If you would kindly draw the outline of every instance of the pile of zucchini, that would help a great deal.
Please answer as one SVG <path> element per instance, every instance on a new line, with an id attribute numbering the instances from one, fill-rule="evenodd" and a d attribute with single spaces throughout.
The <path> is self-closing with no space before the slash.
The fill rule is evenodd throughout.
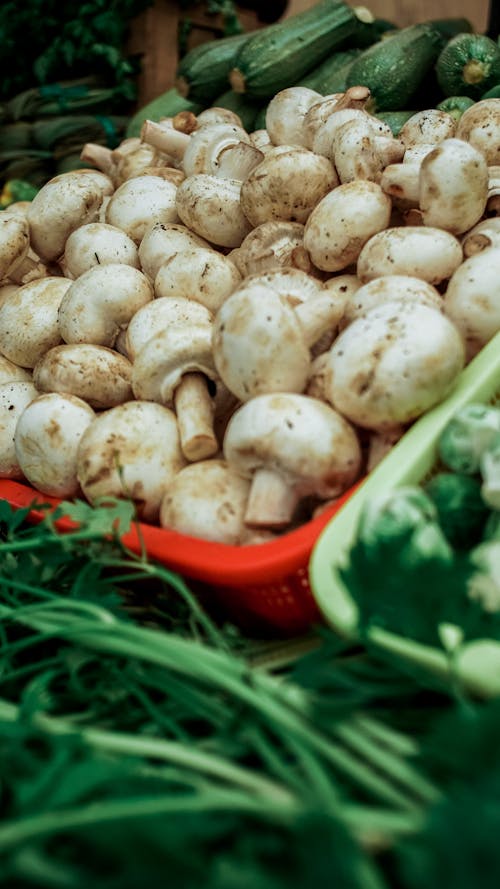
<path id="1" fill-rule="evenodd" d="M 197 112 L 212 105 L 229 108 L 237 113 L 248 130 L 264 127 L 266 103 L 280 90 L 293 85 L 306 86 L 324 95 L 343 91 L 350 86 L 365 85 L 371 90 L 371 112 L 386 115 L 396 131 L 410 113 L 445 103 L 445 110 L 456 110 L 457 114 L 473 102 L 486 96 L 500 95 L 500 45 L 491 36 L 475 33 L 469 20 L 462 18 L 433 19 L 403 28 L 373 15 L 367 7 L 352 6 L 341 0 L 320 0 L 315 5 L 304 11 L 259 30 L 213 40 L 193 48 L 179 60 L 175 86 L 138 111 L 130 121 L 127 136 L 138 136 L 143 120 L 172 116 L 182 110 Z"/>

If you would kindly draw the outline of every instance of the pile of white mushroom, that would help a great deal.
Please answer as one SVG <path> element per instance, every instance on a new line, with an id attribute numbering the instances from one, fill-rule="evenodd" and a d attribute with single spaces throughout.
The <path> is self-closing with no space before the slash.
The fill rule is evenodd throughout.
<path id="1" fill-rule="evenodd" d="M 215 108 L 144 125 L 141 138 L 126 140 L 114 151 L 87 144 L 81 158 L 93 166 L 55 177 L 28 203 L 15 204 L 0 214 L 0 477 L 25 481 L 44 495 L 103 503 L 110 497 L 132 498 L 141 520 L 209 540 L 232 544 L 264 542 L 305 522 L 372 468 L 415 419 L 447 396 L 464 366 L 500 328 L 500 99 L 477 102 L 459 119 L 433 109 L 413 115 L 397 137 L 366 109 L 370 93 L 362 86 L 328 97 L 298 86 L 278 93 L 268 106 L 265 130 L 247 133 L 234 113 Z"/>

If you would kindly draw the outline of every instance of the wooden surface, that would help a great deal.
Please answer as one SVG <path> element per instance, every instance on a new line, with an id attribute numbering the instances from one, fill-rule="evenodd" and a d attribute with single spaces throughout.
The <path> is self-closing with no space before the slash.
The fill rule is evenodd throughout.
<path id="1" fill-rule="evenodd" d="M 130 52 L 142 54 L 142 71 L 138 83 L 138 105 L 143 105 L 168 89 L 173 85 L 177 63 L 177 46 L 179 21 L 184 17 L 189 17 L 193 24 L 189 39 L 191 45 L 221 35 L 221 21 L 216 16 L 190 11 L 180 12 L 180 7 L 172 0 L 155 0 L 155 4 L 133 21 L 128 48 Z M 434 0 L 365 0 L 367 2 L 353 5 L 365 5 L 378 17 L 386 18 L 401 27 L 430 18 L 465 17 L 469 19 L 477 31 L 484 32 L 487 25 L 489 4 L 488 0 Z M 239 19 L 247 32 L 261 26 L 253 11 L 238 8 Z M 286 17 L 314 5 L 317 0 L 289 0 Z"/>
<path id="2" fill-rule="evenodd" d="M 489 5 L 488 0 L 366 0 L 359 3 L 354 3 L 350 5 L 365 5 L 372 11 L 375 16 L 385 18 L 402 27 L 421 21 L 434 18 L 464 17 L 469 19 L 477 31 L 484 31 L 487 23 Z M 298 12 L 312 5 L 310 0 L 289 0 L 288 13 Z M 492 2 L 499 2 L 499 0 L 492 0 Z"/>

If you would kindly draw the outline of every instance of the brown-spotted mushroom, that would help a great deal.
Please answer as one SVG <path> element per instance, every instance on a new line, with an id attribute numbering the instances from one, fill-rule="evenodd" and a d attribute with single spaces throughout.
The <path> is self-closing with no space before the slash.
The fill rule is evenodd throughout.
<path id="1" fill-rule="evenodd" d="M 361 451 L 356 432 L 350 423 L 330 406 L 316 399 L 300 394 L 275 393 L 257 396 L 239 407 L 228 424 L 223 445 L 224 458 L 235 470 L 252 481 L 244 522 L 251 527 L 286 528 L 292 521 L 296 507 L 302 498 L 313 496 L 319 499 L 329 499 L 345 491 L 357 478 L 361 465 Z"/>
<path id="2" fill-rule="evenodd" d="M 328 292 L 322 293 L 292 307 L 286 298 L 279 295 L 273 288 L 257 283 L 244 284 L 222 304 L 214 320 L 213 347 L 214 362 L 220 377 L 230 391 L 243 401 L 266 392 L 302 392 L 306 386 L 311 360 L 311 346 L 324 334 L 337 325 L 343 309 Z"/>
<path id="3" fill-rule="evenodd" d="M 50 496 L 61 497 L 74 497 L 80 492 L 76 473 L 78 448 L 82 435 L 96 415 L 91 407 L 84 401 L 67 393 L 50 393 L 39 395 L 27 405 L 20 416 L 15 430 L 14 441 L 17 460 L 23 475 L 35 489 Z"/>
<path id="4" fill-rule="evenodd" d="M 33 370 L 33 381 L 40 392 L 54 392 L 67 393 L 79 398 L 97 410 L 106 409 L 133 399 L 133 394 L 131 385 L 132 365 L 128 359 L 114 350 L 107 347 L 84 343 L 62 344 L 51 349 L 40 359 Z"/>
<path id="5" fill-rule="evenodd" d="M 215 454 L 219 449 L 219 444 L 214 428 L 215 406 L 209 386 L 209 381 L 218 379 L 212 355 L 212 323 L 188 321 L 171 325 L 151 336 L 133 358 L 132 387 L 136 398 L 156 402 L 174 408 L 177 416 L 182 450 L 187 459 L 191 461 L 205 459 Z"/>
<path id="6" fill-rule="evenodd" d="M 160 512 L 160 523 L 163 527 L 173 529 L 183 534 L 204 539 L 209 541 L 234 545 L 240 544 L 248 531 L 243 523 L 251 483 L 232 468 L 222 459 L 210 459 L 191 464 L 181 469 L 172 481 L 162 501 Z"/>
<path id="7" fill-rule="evenodd" d="M 154 295 L 153 287 L 145 274 L 140 270 L 121 263 L 109 263 L 111 264 L 94 266 L 71 282 L 59 308 L 58 319 L 61 338 L 67 343 L 91 343 L 104 346 L 113 347 L 121 330 L 125 329 L 131 319 L 139 309 L 153 299 Z"/>
<path id="8" fill-rule="evenodd" d="M 110 497 L 133 500 L 138 517 L 147 522 L 157 522 L 162 499 L 175 474 L 187 463 L 181 451 L 177 422 L 174 413 L 162 405 L 151 402 L 131 401 L 98 414 L 85 431 L 80 442 L 77 458 L 77 476 L 84 495 L 92 503 Z"/>

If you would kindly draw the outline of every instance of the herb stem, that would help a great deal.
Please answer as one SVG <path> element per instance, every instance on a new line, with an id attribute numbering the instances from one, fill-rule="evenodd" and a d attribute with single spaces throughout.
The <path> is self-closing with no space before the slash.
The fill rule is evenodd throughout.
<path id="1" fill-rule="evenodd" d="M 128 625 L 114 618 L 105 625 L 87 620 L 71 623 L 70 615 L 58 614 L 56 605 L 41 607 L 38 612 L 26 609 L 12 610 L 12 617 L 39 629 L 59 630 L 64 637 L 76 640 L 81 644 L 95 650 L 109 652 L 157 664 L 223 691 L 252 709 L 280 734 L 285 745 L 289 744 L 289 738 L 304 743 L 321 755 L 353 782 L 378 798 L 404 809 L 416 806 L 394 783 L 360 760 L 359 755 L 350 752 L 316 729 L 304 715 L 282 700 L 281 681 L 252 670 L 233 656 L 167 633 Z"/>

